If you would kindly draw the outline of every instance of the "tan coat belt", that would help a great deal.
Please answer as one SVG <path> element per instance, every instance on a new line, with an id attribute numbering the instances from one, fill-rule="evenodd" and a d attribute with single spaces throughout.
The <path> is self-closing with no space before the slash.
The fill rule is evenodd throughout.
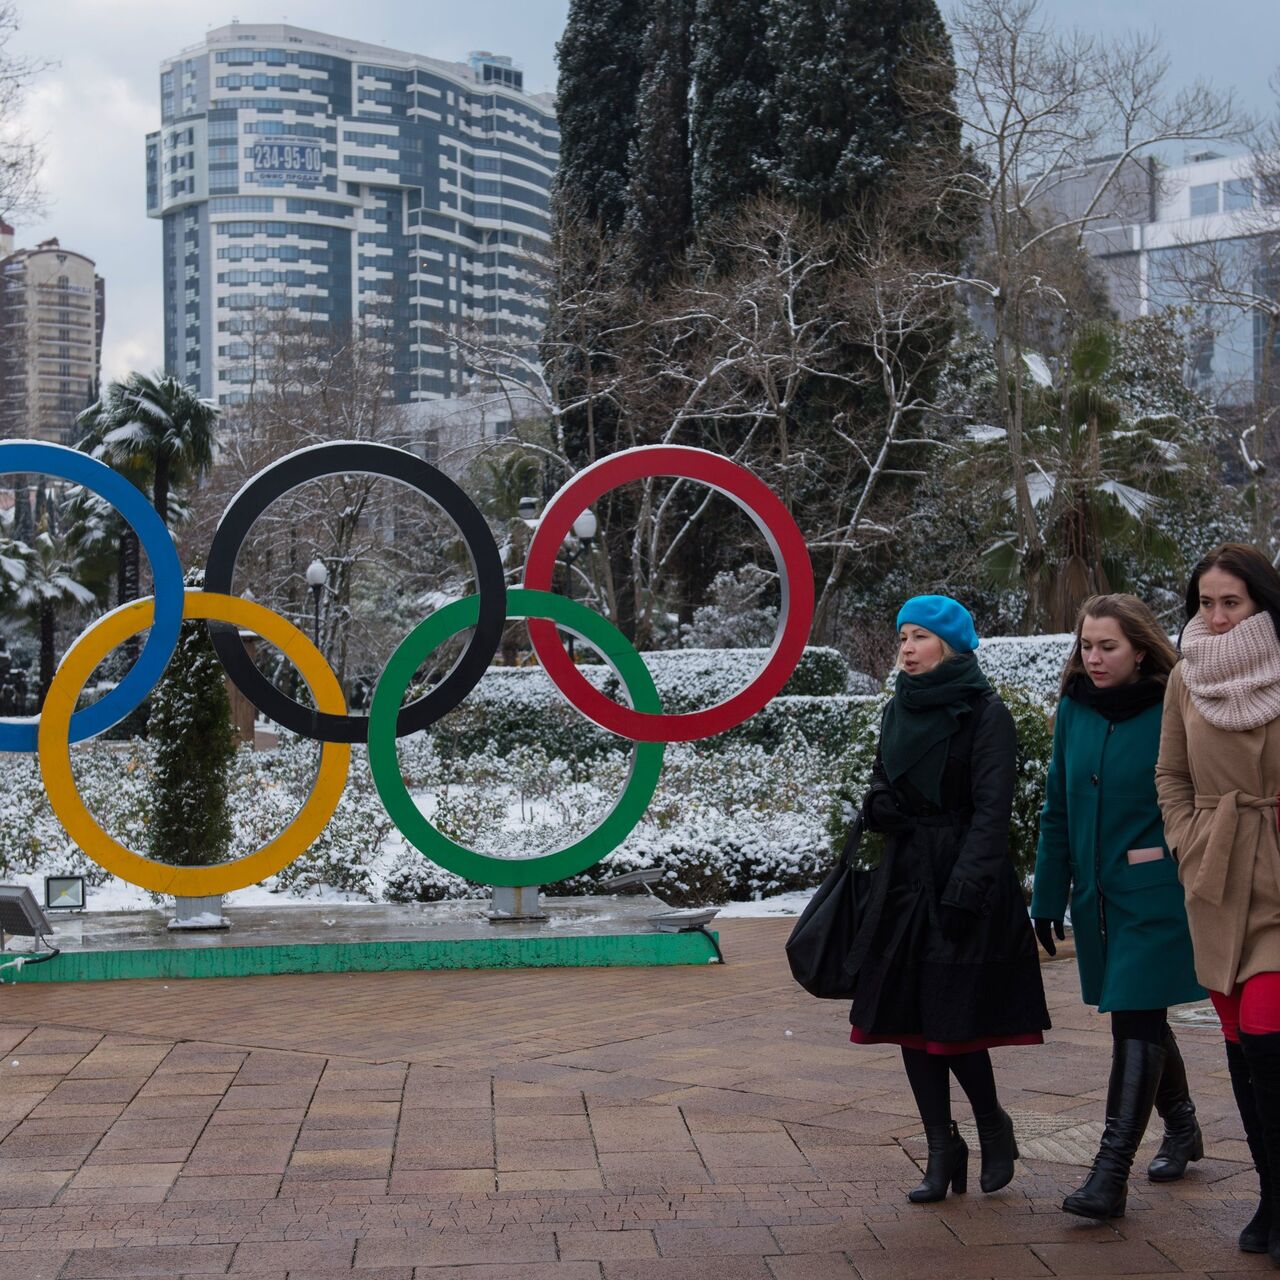
<path id="1" fill-rule="evenodd" d="M 1272 810 L 1277 809 L 1277 797 L 1259 797 L 1245 794 L 1237 790 L 1218 795 L 1195 795 L 1194 808 L 1215 810 L 1200 866 L 1188 891 L 1189 895 L 1219 907 L 1223 900 L 1231 855 L 1236 835 L 1239 809 Z"/>

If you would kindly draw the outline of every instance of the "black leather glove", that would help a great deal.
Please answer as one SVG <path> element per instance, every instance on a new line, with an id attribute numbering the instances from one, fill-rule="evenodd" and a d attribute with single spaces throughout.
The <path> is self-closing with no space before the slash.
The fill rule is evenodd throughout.
<path id="1" fill-rule="evenodd" d="M 939 904 L 937 915 L 939 929 L 946 939 L 954 943 L 962 941 L 973 930 L 979 919 L 977 915 L 958 907 L 946 904 Z"/>
<path id="2" fill-rule="evenodd" d="M 1058 940 L 1064 940 L 1064 921 L 1044 918 L 1035 918 L 1033 922 L 1034 932 L 1041 946 L 1049 957 L 1056 955 L 1056 946 L 1052 938 L 1055 933 Z"/>
<path id="3" fill-rule="evenodd" d="M 887 788 L 881 787 L 872 791 L 868 798 L 868 815 L 873 829 L 885 832 L 896 832 L 906 829 L 911 823 L 910 817 L 902 811 L 893 792 Z"/>

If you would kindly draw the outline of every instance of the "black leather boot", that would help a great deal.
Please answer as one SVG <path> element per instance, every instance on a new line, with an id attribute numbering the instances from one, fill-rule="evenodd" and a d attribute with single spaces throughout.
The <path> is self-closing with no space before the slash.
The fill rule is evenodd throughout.
<path id="1" fill-rule="evenodd" d="M 1273 1176 L 1280 1163 L 1280 1033 L 1251 1035 L 1241 1031 L 1239 1036 L 1252 1083 L 1257 1112 L 1260 1141 L 1269 1168 Z M 1273 1193 L 1269 1198 L 1269 1231 L 1266 1251 L 1275 1265 L 1280 1266 L 1280 1198 Z"/>
<path id="2" fill-rule="evenodd" d="M 920 1185 L 909 1192 L 907 1198 L 913 1203 L 924 1203 L 942 1200 L 946 1197 L 948 1185 L 955 1194 L 964 1194 L 967 1190 L 967 1167 L 969 1150 L 953 1121 L 944 1126 L 925 1126 L 928 1149 L 928 1157 L 924 1178 Z"/>
<path id="3" fill-rule="evenodd" d="M 1164 1068 L 1155 1097 L 1155 1109 L 1164 1122 L 1164 1136 L 1159 1150 L 1148 1166 L 1148 1179 L 1162 1183 L 1184 1177 L 1188 1163 L 1202 1160 L 1204 1153 L 1203 1137 L 1196 1118 L 1196 1109 L 1189 1095 L 1185 1067 L 1175 1038 L 1171 1030 L 1164 1041 L 1165 1059 Z"/>
<path id="4" fill-rule="evenodd" d="M 1253 1217 L 1239 1234 L 1239 1250 L 1250 1253 L 1267 1253 L 1270 1229 L 1272 1185 L 1270 1165 L 1262 1138 L 1262 1132 L 1253 1085 L 1243 1049 L 1240 1044 L 1226 1041 L 1226 1052 L 1231 1083 L 1248 1146 L 1257 1172 L 1260 1192 L 1259 1206 Z"/>
<path id="5" fill-rule="evenodd" d="M 1012 1119 L 1002 1108 L 997 1107 L 995 1111 L 983 1116 L 975 1115 L 975 1121 L 980 1143 L 981 1155 L 980 1185 L 983 1192 L 988 1193 L 1001 1189 L 1012 1180 L 1014 1173 L 1014 1162 L 1019 1155 Z"/>
<path id="6" fill-rule="evenodd" d="M 1063 1211 L 1079 1216 L 1098 1219 L 1122 1217 L 1126 1209 L 1128 1177 L 1134 1156 L 1147 1126 L 1164 1063 L 1164 1049 L 1145 1040 L 1127 1039 L 1115 1042 L 1107 1097 L 1105 1126 L 1098 1154 L 1083 1185 L 1063 1201 Z"/>

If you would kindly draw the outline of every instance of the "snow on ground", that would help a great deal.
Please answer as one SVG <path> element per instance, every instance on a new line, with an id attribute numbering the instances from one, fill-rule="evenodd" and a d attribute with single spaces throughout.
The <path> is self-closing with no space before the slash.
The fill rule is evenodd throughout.
<path id="1" fill-rule="evenodd" d="M 808 904 L 815 890 L 808 889 L 779 894 L 759 900 L 728 903 L 720 907 L 719 916 L 727 918 L 740 918 L 782 916 L 798 916 Z"/>
<path id="2" fill-rule="evenodd" d="M 347 904 L 368 905 L 368 899 L 358 894 L 343 893 L 321 885 L 302 896 L 292 893 L 274 893 L 262 885 L 254 885 L 226 895 L 223 909 L 265 906 L 281 909 L 325 903 L 339 909 Z M 104 885 L 86 887 L 87 913 L 146 910 L 168 906 L 170 901 L 111 876 Z M 720 905 L 720 917 L 738 918 L 800 915 L 814 890 L 801 890 L 754 901 L 733 902 Z M 7 882 L 28 886 L 40 904 L 44 903 L 44 876 L 32 873 L 7 876 Z M 485 896 L 485 890 L 477 886 L 477 896 Z"/>

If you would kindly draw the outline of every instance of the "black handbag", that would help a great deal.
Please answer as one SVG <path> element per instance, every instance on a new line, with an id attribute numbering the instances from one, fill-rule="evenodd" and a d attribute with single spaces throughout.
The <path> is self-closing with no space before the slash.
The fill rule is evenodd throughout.
<path id="1" fill-rule="evenodd" d="M 862 836 L 863 822 L 860 812 L 855 820 L 836 864 L 823 881 L 799 918 L 786 944 L 788 962 L 795 981 L 813 996 L 826 999 L 852 999 L 857 977 L 847 972 L 845 965 L 853 946 L 860 919 L 869 897 L 876 871 L 852 866 Z"/>

